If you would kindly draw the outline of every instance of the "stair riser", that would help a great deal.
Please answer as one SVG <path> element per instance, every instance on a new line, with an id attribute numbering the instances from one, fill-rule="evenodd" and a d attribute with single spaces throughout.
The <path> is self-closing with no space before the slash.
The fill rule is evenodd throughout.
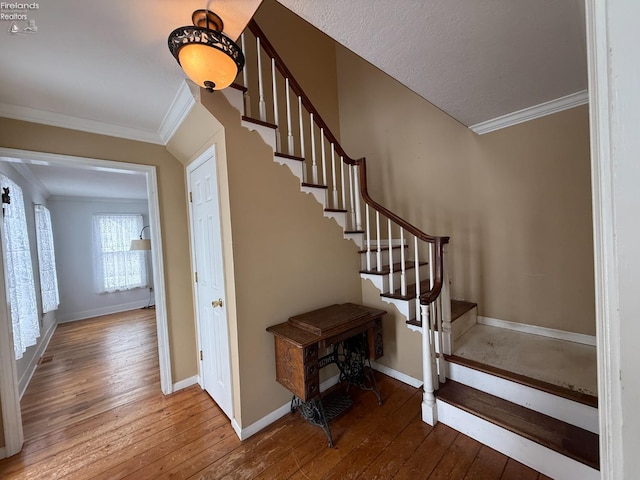
<path id="1" fill-rule="evenodd" d="M 515 382 L 451 362 L 447 362 L 447 378 L 517 404 L 571 424 L 597 434 L 599 430 L 598 409 Z"/>
<path id="2" fill-rule="evenodd" d="M 385 297 L 381 297 L 381 300 L 386 303 L 393 305 L 406 320 L 410 319 L 415 318 L 416 306 L 416 302 L 414 299 L 410 300 L 402 300 L 389 298 Z"/>
<path id="3" fill-rule="evenodd" d="M 380 252 L 381 256 L 381 265 L 389 265 L 389 252 L 388 248 L 383 247 Z M 377 250 L 374 246 L 370 254 L 371 256 L 372 266 L 375 268 L 377 265 Z M 393 259 L 394 263 L 400 262 L 401 258 L 400 249 L 393 249 Z M 367 253 L 365 252 L 360 253 L 361 259 L 361 264 L 363 269 L 367 268 L 366 267 L 366 263 Z M 407 255 L 406 261 L 410 260 Z"/>
<path id="4" fill-rule="evenodd" d="M 437 400 L 437 415 L 439 421 L 510 457 L 556 480 L 600 480 L 600 472 L 575 460 L 564 456 L 550 449 L 501 427 L 440 400 Z"/>
<path id="5" fill-rule="evenodd" d="M 463 335 L 477 323 L 477 307 L 474 307 L 466 312 L 462 315 L 452 322 L 452 340 L 454 341 L 459 338 Z"/>

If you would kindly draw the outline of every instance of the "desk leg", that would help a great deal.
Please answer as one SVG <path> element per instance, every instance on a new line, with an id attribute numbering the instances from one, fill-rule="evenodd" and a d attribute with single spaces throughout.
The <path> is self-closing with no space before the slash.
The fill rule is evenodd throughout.
<path id="1" fill-rule="evenodd" d="M 328 447 L 333 448 L 333 442 L 327 418 L 324 409 L 323 404 L 320 397 L 316 397 L 308 402 L 301 401 L 298 397 L 293 396 L 291 407 L 292 411 L 299 409 L 302 415 L 308 422 L 313 424 L 322 428 L 327 436 L 328 440 Z"/>

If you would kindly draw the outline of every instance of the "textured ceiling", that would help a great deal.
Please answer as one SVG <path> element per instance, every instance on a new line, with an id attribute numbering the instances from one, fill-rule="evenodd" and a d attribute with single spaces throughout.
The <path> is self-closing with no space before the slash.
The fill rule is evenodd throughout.
<path id="1" fill-rule="evenodd" d="M 584 9 L 584 0 L 394 0 L 324 0 L 311 2 L 307 0 L 277 0 L 283 5 L 464 124 L 469 126 L 584 90 L 587 86 L 587 72 Z"/>

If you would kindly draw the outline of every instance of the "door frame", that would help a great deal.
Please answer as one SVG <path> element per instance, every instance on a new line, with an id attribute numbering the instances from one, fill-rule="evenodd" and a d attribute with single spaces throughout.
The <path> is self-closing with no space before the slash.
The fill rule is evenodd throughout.
<path id="1" fill-rule="evenodd" d="M 191 175 L 197 168 L 201 166 L 210 158 L 214 157 L 215 175 L 219 203 L 220 205 L 220 189 L 218 169 L 217 147 L 215 143 L 199 154 L 194 161 L 187 165 L 186 169 L 187 193 L 186 191 L 189 217 L 189 233 L 191 253 L 191 259 L 192 273 L 197 271 L 196 266 L 194 228 L 193 205 L 190 201 L 189 196 L 189 192 L 191 192 Z M 229 346 L 229 356 L 228 361 L 230 385 L 230 420 L 235 419 L 231 348 L 231 339 L 228 310 L 225 321 L 227 322 L 227 342 Z M 198 289 L 194 287 L 194 299 L 195 321 L 197 344 L 197 353 L 202 349 L 200 322 L 201 318 L 198 295 Z M 225 285 L 225 302 L 227 301 L 228 295 L 226 281 L 226 271 L 224 267 L 225 257 L 224 241 L 221 242 L 223 265 L 223 281 Z M 198 384 L 204 389 L 202 369 L 202 361 L 198 358 Z"/>
<path id="2" fill-rule="evenodd" d="M 149 210 L 150 239 L 153 246 L 151 252 L 156 310 L 156 322 L 161 390 L 163 394 L 167 395 L 173 392 L 166 300 L 166 294 L 159 200 L 156 167 L 149 165 L 56 154 L 0 147 L 0 157 L 14 158 L 23 163 L 33 163 L 71 167 L 91 167 L 97 170 L 105 169 L 127 173 L 140 173 L 145 175 L 147 188 L 147 198 Z M 20 452 L 23 442 L 22 421 L 21 417 L 17 378 L 13 353 L 13 346 L 6 341 L 7 335 L 0 335 L 0 398 L 2 405 L 6 457 Z M 11 332 L 11 326 L 6 308 L 0 308 L 0 332 Z M 0 289 L 0 302 L 4 300 L 2 304 L 6 305 L 4 285 L 4 262 L 0 257 Z"/>

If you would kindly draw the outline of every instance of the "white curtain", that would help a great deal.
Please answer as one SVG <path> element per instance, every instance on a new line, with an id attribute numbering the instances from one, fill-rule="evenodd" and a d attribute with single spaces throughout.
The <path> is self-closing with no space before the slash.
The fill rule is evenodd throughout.
<path id="1" fill-rule="evenodd" d="M 131 240 L 138 239 L 143 226 L 143 219 L 141 214 L 101 214 L 94 216 L 93 226 L 94 252 L 95 263 L 94 267 L 96 290 L 99 293 L 113 292 L 147 286 L 147 276 L 144 252 L 139 250 L 129 251 Z"/>
<path id="2" fill-rule="evenodd" d="M 55 310 L 59 307 L 59 295 L 53 237 L 50 212 L 44 205 L 35 205 L 35 212 L 38 256 L 43 314 Z"/>
<path id="3" fill-rule="evenodd" d="M 0 175 L 2 187 L 9 187 L 10 191 L 11 203 L 5 205 L 4 228 L 5 262 L 7 274 L 8 298 L 13 329 L 14 345 L 16 360 L 21 358 L 27 347 L 35 345 L 40 334 L 33 271 L 22 189 L 6 176 Z"/>

